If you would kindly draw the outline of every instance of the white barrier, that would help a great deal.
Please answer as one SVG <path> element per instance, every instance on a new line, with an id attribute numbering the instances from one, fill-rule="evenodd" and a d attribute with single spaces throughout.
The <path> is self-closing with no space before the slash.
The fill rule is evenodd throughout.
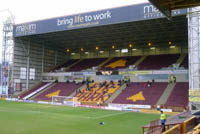
<path id="1" fill-rule="evenodd" d="M 109 105 L 107 106 L 112 107 L 120 107 L 124 109 L 151 109 L 151 105 L 142 105 L 128 104 L 121 104 L 109 103 Z"/>
<path id="2" fill-rule="evenodd" d="M 16 98 L 7 98 L 4 100 L 13 101 L 18 101 L 18 99 Z"/>
<path id="3" fill-rule="evenodd" d="M 76 106 L 81 107 L 89 108 L 102 109 L 110 110 L 123 111 L 138 112 L 141 112 L 141 110 L 136 108 L 141 108 L 145 109 L 144 108 L 148 109 L 150 108 L 149 106 L 151 105 L 139 105 L 123 104 L 116 104 L 110 103 L 107 107 L 101 106 L 94 106 L 86 105 L 76 104 Z M 7 98 L 4 100 L 12 101 L 23 102 L 32 103 L 47 104 L 52 104 L 51 102 L 41 101 L 25 100 L 20 100 L 17 98 Z M 162 111 L 167 112 L 172 112 L 172 109 L 161 109 Z M 53 104 L 56 105 L 64 105 L 60 103 L 58 103 L 54 104 L 56 103 Z"/>
<path id="4" fill-rule="evenodd" d="M 114 107 L 110 106 L 109 107 L 105 107 L 106 110 L 113 110 L 122 111 L 122 108 L 118 107 Z"/>
<path id="5" fill-rule="evenodd" d="M 39 92 L 52 84 L 53 83 L 47 83 L 47 84 L 41 87 L 35 91 L 31 93 L 23 98 L 25 100 L 29 98 Z"/>
<path id="6" fill-rule="evenodd" d="M 51 103 L 43 101 L 39 101 L 36 103 L 43 104 L 49 104 Z"/>
<path id="7" fill-rule="evenodd" d="M 160 109 L 164 112 L 172 112 L 172 109 Z"/>

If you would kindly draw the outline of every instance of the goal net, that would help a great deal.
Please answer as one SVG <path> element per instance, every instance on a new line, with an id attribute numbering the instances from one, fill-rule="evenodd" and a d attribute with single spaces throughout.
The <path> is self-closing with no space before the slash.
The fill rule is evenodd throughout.
<path id="1" fill-rule="evenodd" d="M 75 106 L 78 104 L 80 104 L 80 102 L 78 102 L 78 98 L 77 97 L 63 96 L 53 96 L 52 99 L 52 104 L 60 105 L 64 105 Z"/>

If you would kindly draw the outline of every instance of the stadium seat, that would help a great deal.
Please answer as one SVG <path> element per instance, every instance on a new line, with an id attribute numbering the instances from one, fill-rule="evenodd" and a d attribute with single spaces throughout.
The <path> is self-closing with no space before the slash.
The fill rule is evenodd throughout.
<path id="1" fill-rule="evenodd" d="M 152 84 L 151 87 L 146 87 L 146 83 L 144 82 L 140 82 L 142 83 L 130 83 L 130 85 L 122 91 L 122 92 L 113 102 L 113 103 L 126 104 L 133 104 L 150 105 L 156 105 L 157 102 L 162 94 L 166 88 L 168 84 L 167 82 L 157 82 Z"/>
<path id="2" fill-rule="evenodd" d="M 120 87 L 117 83 L 114 82 L 114 85 L 113 85 L 109 83 L 105 84 L 107 85 L 102 85 L 99 83 L 91 83 L 89 84 L 90 90 L 88 90 L 85 88 L 80 91 L 80 92 L 75 95 L 75 97 L 78 97 L 78 101 L 83 102 L 89 102 L 96 103 L 98 102 L 102 104 L 103 103 Z"/>
<path id="3" fill-rule="evenodd" d="M 102 66 L 101 70 L 115 70 L 129 67 L 129 65 L 134 65 L 134 63 L 142 56 L 128 56 L 126 57 L 116 57 L 114 58 L 110 61 L 104 65 Z"/>
<path id="4" fill-rule="evenodd" d="M 19 96 L 21 99 L 33 92 L 40 88 L 41 87 L 47 84 L 49 82 L 42 82 L 40 83 L 34 87 L 28 90 L 25 90 L 24 93 L 23 93 Z"/>
<path id="5" fill-rule="evenodd" d="M 52 87 L 48 89 L 41 93 L 40 93 L 33 98 L 31 99 L 36 100 L 51 101 L 53 95 L 54 96 L 68 96 L 82 85 L 80 84 L 76 85 L 75 83 L 68 83 L 64 82 L 61 82 L 57 83 Z"/>
<path id="6" fill-rule="evenodd" d="M 67 71 L 71 72 L 69 71 L 75 72 L 88 69 L 94 67 L 98 66 L 100 64 L 106 60 L 108 58 L 94 58 L 92 59 L 84 59 L 70 68 L 71 69 L 67 70 Z"/>
<path id="7" fill-rule="evenodd" d="M 59 69 L 67 67 L 73 64 L 79 60 L 77 59 L 71 59 L 69 60 L 68 60 L 62 64 L 54 68 L 52 71 L 59 70 Z"/>
<path id="8" fill-rule="evenodd" d="M 177 59 L 179 58 L 180 54 L 168 54 L 164 55 L 153 55 L 147 56 L 147 57 L 143 62 L 139 64 L 138 69 L 141 70 L 158 70 L 162 68 L 171 66 L 172 64 L 176 63 Z"/>
<path id="9" fill-rule="evenodd" d="M 183 107 L 187 106 L 188 102 L 188 95 L 189 83 L 185 82 L 180 82 L 176 83 L 176 84 L 173 90 L 168 98 L 167 102 L 164 104 L 167 106 L 185 106 Z"/>
<path id="10" fill-rule="evenodd" d="M 180 65 L 180 67 L 185 67 L 183 68 L 188 69 L 188 56 L 187 54 L 183 61 Z"/>

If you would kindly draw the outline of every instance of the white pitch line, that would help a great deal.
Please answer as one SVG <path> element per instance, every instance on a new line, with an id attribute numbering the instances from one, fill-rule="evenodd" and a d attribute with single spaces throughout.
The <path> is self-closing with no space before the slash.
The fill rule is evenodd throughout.
<path id="1" fill-rule="evenodd" d="M 109 114 L 105 115 L 96 117 L 90 117 L 90 119 L 98 119 L 103 118 L 110 117 L 123 114 L 129 113 L 131 112 L 119 112 L 121 113 L 117 113 Z"/>
<path id="2" fill-rule="evenodd" d="M 5 106 L 3 110 L 2 108 L 4 107 L 0 107 L 0 112 L 10 112 L 10 113 L 14 112 L 15 114 L 15 112 L 26 113 L 30 113 L 45 114 L 58 115 L 64 117 L 77 118 L 90 119 L 87 117 L 75 115 L 71 115 L 59 113 L 46 112 L 42 111 L 30 110 L 24 110 L 13 108 L 5 108 Z"/>
<path id="3" fill-rule="evenodd" d="M 14 112 L 29 113 L 44 114 L 49 113 L 47 114 L 55 115 L 59 115 L 64 117 L 77 118 L 89 119 L 90 120 L 99 119 L 109 117 L 120 115 L 129 113 L 131 112 L 121 112 L 109 114 L 101 116 L 94 117 L 88 116 L 83 116 L 73 115 L 69 115 L 66 113 L 67 114 L 58 113 L 46 112 L 42 111 L 30 110 L 25 110 L 14 108 L 0 107 L 0 112 Z"/>
<path id="4" fill-rule="evenodd" d="M 21 111 L 23 110 L 17 110 L 13 111 L 6 109 L 0 109 L 0 112 L 12 112 L 10 113 L 15 112 L 28 113 L 35 113 L 40 114 L 42 112 L 38 111 L 34 111 L 26 110 Z"/>

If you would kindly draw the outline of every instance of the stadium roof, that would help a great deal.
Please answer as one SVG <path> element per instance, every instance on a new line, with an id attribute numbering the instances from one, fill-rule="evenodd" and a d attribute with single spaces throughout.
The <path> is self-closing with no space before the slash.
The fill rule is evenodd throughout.
<path id="1" fill-rule="evenodd" d="M 187 19 L 185 15 L 186 10 L 181 10 L 173 11 L 174 16 L 172 20 L 168 21 L 163 14 L 158 11 L 154 6 L 148 3 L 133 5 L 125 7 L 110 9 L 87 13 L 61 17 L 38 21 L 20 24 L 14 26 L 14 34 L 15 38 L 25 39 L 38 40 L 44 41 L 57 46 L 64 48 L 68 48 L 76 50 L 80 50 L 79 48 L 83 47 L 89 51 L 90 49 L 93 50 L 95 46 L 100 46 L 100 48 L 110 48 L 114 44 L 120 48 L 122 48 L 130 43 L 136 44 L 137 47 L 141 47 L 146 46 L 148 42 L 151 42 L 154 46 L 159 45 L 168 45 L 169 40 L 170 41 L 178 45 L 182 45 L 187 43 Z"/>
<path id="2" fill-rule="evenodd" d="M 153 5 L 157 7 L 160 11 L 168 17 L 171 17 L 171 10 L 181 9 L 186 8 L 198 6 L 200 6 L 200 0 L 149 0 Z"/>

